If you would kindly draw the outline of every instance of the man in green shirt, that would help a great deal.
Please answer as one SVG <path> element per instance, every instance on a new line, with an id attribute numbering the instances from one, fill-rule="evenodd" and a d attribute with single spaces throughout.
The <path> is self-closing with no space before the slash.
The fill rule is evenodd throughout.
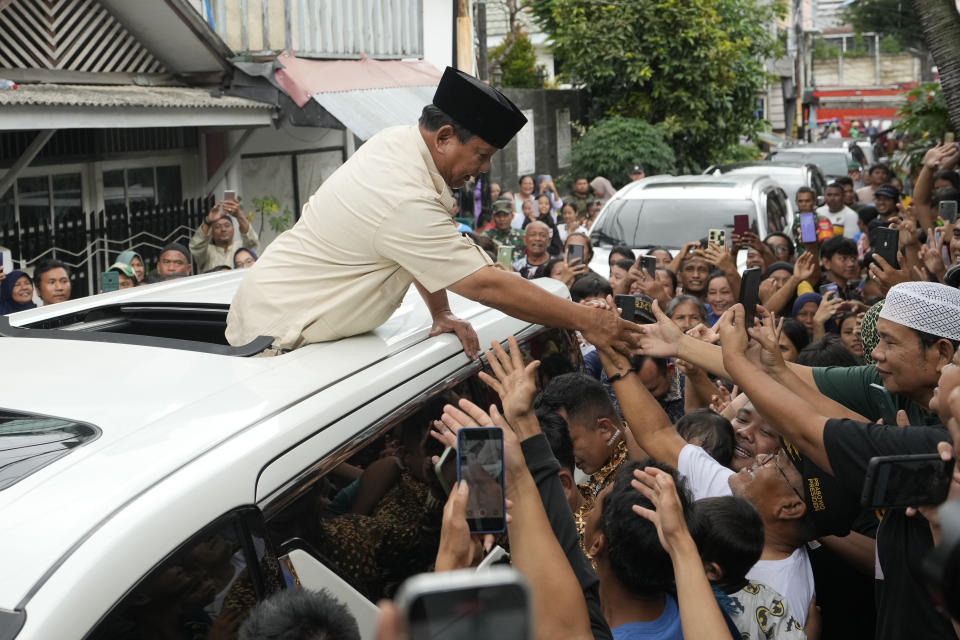
<path id="1" fill-rule="evenodd" d="M 515 229 L 510 226 L 513 218 L 513 203 L 511 199 L 501 198 L 493 204 L 493 218 L 494 228 L 486 231 L 485 235 L 493 239 L 499 245 L 513 246 L 513 256 L 512 261 L 518 260 L 525 254 L 524 229 Z"/>
<path id="2" fill-rule="evenodd" d="M 585 178 L 581 177 L 575 179 L 572 194 L 564 198 L 564 202 L 573 205 L 579 214 L 586 215 L 588 206 L 593 200 L 590 190 L 589 181 Z"/>

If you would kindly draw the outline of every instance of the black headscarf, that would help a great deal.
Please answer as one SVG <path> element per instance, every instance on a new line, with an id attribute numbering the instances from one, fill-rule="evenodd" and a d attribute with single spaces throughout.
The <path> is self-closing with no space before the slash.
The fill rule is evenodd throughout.
<path id="1" fill-rule="evenodd" d="M 30 280 L 29 276 L 21 270 L 14 270 L 8 274 L 0 283 L 0 315 L 5 315 L 29 309 L 35 308 L 36 304 L 31 300 L 26 303 L 21 304 L 14 301 L 12 296 L 14 287 L 18 280 L 22 277 L 26 277 Z"/>

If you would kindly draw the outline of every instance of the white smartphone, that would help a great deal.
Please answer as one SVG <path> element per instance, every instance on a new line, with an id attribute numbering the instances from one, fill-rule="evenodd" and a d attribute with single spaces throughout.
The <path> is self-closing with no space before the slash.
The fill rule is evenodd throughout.
<path id="1" fill-rule="evenodd" d="M 533 635 L 530 593 L 526 580 L 513 568 L 497 566 L 479 572 L 469 569 L 436 573 L 424 573 L 412 577 L 402 584 L 394 601 L 405 618 L 409 640 L 433 640 L 438 638 L 462 640 L 531 640 Z"/>
<path id="2" fill-rule="evenodd" d="M 236 201 L 237 199 L 235 190 L 224 190 L 224 196 L 223 200 L 226 201 L 231 200 Z"/>
<path id="3" fill-rule="evenodd" d="M 9 274 L 15 270 L 13 262 L 11 250 L 4 247 L 0 247 L 0 267 L 4 274 Z"/>

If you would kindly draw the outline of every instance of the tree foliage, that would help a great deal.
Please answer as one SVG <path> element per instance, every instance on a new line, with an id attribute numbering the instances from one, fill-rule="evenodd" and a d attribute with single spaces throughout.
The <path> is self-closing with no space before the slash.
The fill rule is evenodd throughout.
<path id="1" fill-rule="evenodd" d="M 704 166 L 737 142 L 740 135 L 755 135 L 763 126 L 754 116 L 757 94 L 764 90 L 766 77 L 763 60 L 772 54 L 776 44 L 767 27 L 779 3 L 761 3 L 756 0 L 624 0 L 609 3 L 596 0 L 531 0 L 530 5 L 550 38 L 563 75 L 586 89 L 589 119 L 612 115 L 640 118 L 659 126 L 666 134 L 683 170 L 693 171 Z"/>
<path id="2" fill-rule="evenodd" d="M 844 8 L 841 14 L 843 21 L 852 26 L 857 33 L 877 33 L 883 36 L 895 36 L 899 43 L 908 47 L 923 48 L 924 44 L 923 35 L 919 20 L 912 4 L 909 0 L 854 0 L 856 1 Z"/>
<path id="3" fill-rule="evenodd" d="M 906 167 L 911 171 L 919 169 L 923 156 L 928 149 L 943 139 L 945 133 L 953 131 L 943 90 L 939 83 L 934 82 L 920 85 L 906 93 L 906 101 L 898 111 L 898 119 L 894 127 L 897 133 L 903 135 L 903 148 L 897 151 L 894 158 L 895 163 Z"/>
<path id="4" fill-rule="evenodd" d="M 573 145 L 571 151 L 572 175 L 578 177 L 585 176 L 589 179 L 599 175 L 606 177 L 618 188 L 629 181 L 628 172 L 632 165 L 642 163 L 648 175 L 675 172 L 676 160 L 674 152 L 667 143 L 661 129 L 641 119 L 614 116 L 596 122 Z"/>
<path id="5" fill-rule="evenodd" d="M 500 65 L 502 72 L 502 86 L 513 88 L 536 88 L 541 85 L 537 74 L 535 50 L 526 32 L 518 29 L 515 34 L 496 47 L 489 51 L 489 60 Z"/>

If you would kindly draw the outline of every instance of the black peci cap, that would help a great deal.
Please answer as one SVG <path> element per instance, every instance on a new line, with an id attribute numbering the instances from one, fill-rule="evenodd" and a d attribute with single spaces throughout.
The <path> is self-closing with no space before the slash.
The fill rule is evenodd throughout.
<path id="1" fill-rule="evenodd" d="M 459 124 L 497 148 L 503 148 L 527 122 L 526 118 L 512 102 L 496 89 L 461 71 L 447 66 L 433 98 L 433 104 L 448 115 Z"/>

